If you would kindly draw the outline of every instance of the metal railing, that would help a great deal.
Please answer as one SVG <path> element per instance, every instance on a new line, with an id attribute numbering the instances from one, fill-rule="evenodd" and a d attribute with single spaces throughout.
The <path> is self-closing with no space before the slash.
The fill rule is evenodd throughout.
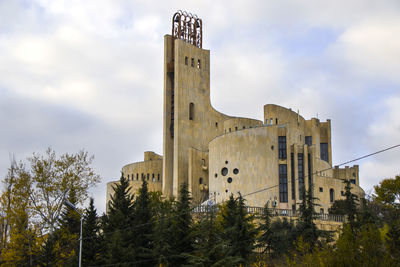
<path id="1" fill-rule="evenodd" d="M 298 210 L 286 209 L 281 209 L 269 208 L 269 211 L 272 217 L 282 216 L 285 217 L 296 217 L 296 218 L 300 217 L 300 213 Z M 322 214 L 317 214 L 315 219 L 318 220 L 324 221 L 345 222 L 345 217 L 344 215 Z M 193 208 L 192 212 L 195 213 L 219 212 L 220 209 L 219 206 L 198 206 L 194 208 Z M 247 206 L 247 212 L 251 214 L 260 214 L 260 215 L 264 213 L 264 208 L 262 207 Z"/>

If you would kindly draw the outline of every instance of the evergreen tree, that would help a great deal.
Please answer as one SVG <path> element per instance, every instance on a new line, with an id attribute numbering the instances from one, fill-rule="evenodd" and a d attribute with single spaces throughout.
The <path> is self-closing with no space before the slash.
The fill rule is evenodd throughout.
<path id="1" fill-rule="evenodd" d="M 193 223 L 190 204 L 191 199 L 189 191 L 186 183 L 183 183 L 180 188 L 179 196 L 174 209 L 172 224 L 171 228 L 173 235 L 173 241 L 171 245 L 171 249 L 173 253 L 169 261 L 172 266 L 180 266 L 188 264 L 188 260 L 190 257 L 190 255 L 193 251 Z"/>
<path id="2" fill-rule="evenodd" d="M 62 265 L 75 266 L 78 262 L 79 248 L 80 226 L 80 213 L 68 206 L 64 206 L 63 212 L 61 213 L 61 217 L 59 220 L 60 227 L 56 230 L 58 238 L 56 243 L 55 250 L 57 262 L 58 265 Z M 76 205 L 78 201 L 76 195 L 76 191 L 73 189 L 69 191 L 68 200 L 71 204 Z"/>
<path id="3" fill-rule="evenodd" d="M 315 210 L 315 206 L 319 206 L 314 202 L 318 199 L 313 196 L 313 186 L 310 186 L 308 190 L 302 189 L 302 201 L 299 206 L 300 215 L 298 224 L 296 226 L 297 231 L 299 236 L 302 236 L 303 241 L 310 244 L 310 248 L 312 249 L 318 240 L 321 233 L 317 228 L 314 222 L 318 215 Z"/>
<path id="4" fill-rule="evenodd" d="M 260 247 L 263 249 L 263 253 L 270 253 L 270 249 L 271 249 L 269 240 L 272 233 L 271 230 L 271 214 L 269 208 L 269 202 L 267 202 L 264 207 L 261 215 L 259 219 L 260 219 L 259 225 L 258 227 L 258 231 L 260 234 L 257 240 L 258 247 Z"/>
<path id="5" fill-rule="evenodd" d="M 350 180 L 344 180 L 343 182 L 345 185 L 345 209 L 348 221 L 351 227 L 351 229 L 354 229 L 357 210 L 357 203 L 358 199 L 356 195 L 351 192 L 352 187 L 351 186 Z"/>
<path id="6" fill-rule="evenodd" d="M 342 215 L 346 214 L 346 201 L 343 199 L 339 199 L 341 200 L 335 200 L 334 202 L 328 210 L 328 212 L 329 214 Z"/>
<path id="7" fill-rule="evenodd" d="M 232 194 L 224 207 L 223 206 L 221 223 L 223 234 L 223 238 L 227 241 L 226 254 L 227 256 L 237 260 L 241 263 L 247 263 L 254 248 L 254 244 L 256 236 L 256 230 L 253 221 L 254 218 L 248 214 L 244 199 L 239 192 L 239 198 L 235 200 Z"/>
<path id="8" fill-rule="evenodd" d="M 297 233 L 296 228 L 292 221 L 288 221 L 285 216 L 282 221 L 279 217 L 271 223 L 270 232 L 266 238 L 264 242 L 266 242 L 267 246 L 270 250 L 273 258 L 277 258 L 281 257 L 289 252 L 294 248 L 294 244 L 297 238 Z"/>
<path id="9" fill-rule="evenodd" d="M 133 203 L 134 196 L 130 194 L 130 190 L 129 183 L 122 174 L 119 183 L 113 187 L 114 194 L 111 197 L 108 214 L 103 219 L 103 229 L 106 247 L 106 251 L 105 255 L 107 264 L 126 263 L 135 261 L 134 241 L 134 237 L 132 233 L 133 223 L 134 204 Z"/>
<path id="10" fill-rule="evenodd" d="M 400 220 L 396 220 L 396 221 L 391 222 L 389 226 L 389 230 L 387 234 L 386 240 L 386 245 L 388 249 L 388 251 L 395 262 L 397 266 L 400 266 Z"/>
<path id="11" fill-rule="evenodd" d="M 204 214 L 199 214 L 197 223 L 194 227 L 194 236 L 195 240 L 194 245 L 194 252 L 192 257 L 189 261 L 190 265 L 195 266 L 210 266 L 214 263 L 219 259 L 218 255 L 219 251 L 214 248 L 218 246 L 220 240 L 219 236 L 219 230 L 216 223 L 215 217 L 215 213 L 212 208 L 214 207 L 205 206 L 206 209 Z"/>
<path id="12" fill-rule="evenodd" d="M 143 179 L 142 185 L 136 198 L 134 204 L 133 222 L 134 222 L 133 234 L 135 238 L 136 262 L 137 260 L 136 266 L 148 266 L 151 264 L 153 257 L 152 258 L 153 238 L 153 226 L 154 228 L 153 220 L 153 216 L 150 201 L 150 196 L 148 190 L 147 182 Z"/>
<path id="13" fill-rule="evenodd" d="M 38 259 L 40 266 L 56 266 L 57 256 L 55 252 L 55 248 L 57 241 L 59 237 L 59 231 L 54 231 L 56 232 L 50 233 L 48 234 L 42 246 L 42 248 L 38 257 Z"/>
<path id="14" fill-rule="evenodd" d="M 235 254 L 239 255 L 243 260 L 244 258 L 244 263 L 248 263 L 249 257 L 253 250 L 257 231 L 253 222 L 254 217 L 247 213 L 247 208 L 245 205 L 245 200 L 239 192 L 238 203 L 236 220 L 236 224 L 235 226 L 237 234 L 236 241 L 237 241 L 236 245 L 237 245 L 236 252 Z"/>
<path id="15" fill-rule="evenodd" d="M 89 207 L 85 209 L 84 217 L 83 222 L 83 229 L 82 234 L 83 238 L 82 249 L 82 266 L 89 266 L 103 264 L 102 256 L 105 250 L 104 247 L 104 241 L 100 233 L 100 224 L 98 215 L 96 210 L 94 206 L 94 199 L 90 197 Z"/>
<path id="16" fill-rule="evenodd" d="M 153 235 L 154 244 L 153 245 L 153 257 L 157 262 L 159 264 L 164 266 L 168 264 L 171 257 L 174 253 L 173 248 L 174 237 L 173 226 L 173 218 L 174 214 L 173 205 L 173 200 L 169 200 L 159 201 L 154 210 L 156 211 L 155 220 L 156 220 Z"/>

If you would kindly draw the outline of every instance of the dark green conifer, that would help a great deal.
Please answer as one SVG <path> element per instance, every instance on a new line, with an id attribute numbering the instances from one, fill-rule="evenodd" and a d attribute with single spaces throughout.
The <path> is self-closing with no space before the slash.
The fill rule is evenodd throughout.
<path id="1" fill-rule="evenodd" d="M 90 197 L 89 207 L 85 209 L 83 223 L 83 229 L 82 233 L 83 237 L 82 250 L 82 266 L 89 266 L 103 264 L 103 255 L 105 251 L 104 246 L 104 240 L 100 232 L 100 223 L 98 215 L 96 210 L 94 206 L 94 199 Z"/>
<path id="2" fill-rule="evenodd" d="M 169 261 L 172 266 L 178 266 L 187 265 L 190 257 L 190 255 L 193 251 L 193 223 L 191 211 L 191 199 L 189 191 L 186 183 L 183 183 L 180 188 L 178 199 L 175 206 L 171 228 L 171 234 L 173 234 L 173 241 L 171 245 L 171 250 L 173 254 Z"/>
<path id="3" fill-rule="evenodd" d="M 347 217 L 348 222 L 353 230 L 354 230 L 357 210 L 357 206 L 358 198 L 356 195 L 351 192 L 352 187 L 351 186 L 350 180 L 342 180 L 345 185 L 345 209 Z"/>
<path id="4" fill-rule="evenodd" d="M 113 186 L 114 193 L 111 197 L 109 204 L 109 210 L 107 215 L 103 219 L 103 230 L 106 247 L 105 259 L 107 264 L 126 263 L 135 261 L 134 238 L 132 231 L 133 225 L 133 219 L 134 205 L 133 200 L 134 196 L 129 193 L 130 189 L 128 182 L 122 174 L 119 183 Z"/>
<path id="5" fill-rule="evenodd" d="M 153 221 L 154 219 L 150 202 L 150 196 L 148 190 L 147 182 L 143 178 L 142 185 L 134 202 L 133 224 L 134 226 L 133 231 L 136 254 L 136 266 L 149 266 L 153 261 L 152 253 L 153 245 L 153 229 L 154 225 Z"/>

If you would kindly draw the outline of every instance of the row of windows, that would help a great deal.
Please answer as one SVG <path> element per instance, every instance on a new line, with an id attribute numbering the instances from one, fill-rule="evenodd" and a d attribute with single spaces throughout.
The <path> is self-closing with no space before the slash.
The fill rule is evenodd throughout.
<path id="1" fill-rule="evenodd" d="M 265 121 L 265 124 L 268 125 L 273 125 L 274 119 L 272 118 L 268 119 L 268 117 Z M 278 124 L 278 118 L 275 118 L 275 124 Z"/>
<path id="2" fill-rule="evenodd" d="M 236 126 L 235 125 L 235 129 L 234 127 L 235 131 L 238 131 L 240 127 Z M 229 132 L 232 132 L 232 128 L 228 128 Z M 242 129 L 246 129 L 246 126 L 242 126 Z M 253 126 L 249 126 L 248 128 L 253 128 Z M 225 133 L 227 133 L 227 131 L 225 128 Z M 217 127 L 217 124 L 216 125 Z"/>
<path id="3" fill-rule="evenodd" d="M 199 58 L 197 61 L 196 67 L 199 69 L 201 69 L 201 61 Z M 195 59 L 193 58 L 191 58 L 191 67 L 195 67 Z M 186 55 L 185 60 L 185 65 L 189 65 L 188 64 L 189 59 Z"/>
<path id="4" fill-rule="evenodd" d="M 127 177 L 128 182 L 130 180 L 132 181 L 137 180 L 138 182 L 139 178 L 139 173 L 135 173 L 137 174 L 128 174 Z M 142 172 L 140 176 L 142 180 L 147 178 L 148 182 L 150 179 L 150 173 L 147 173 L 147 175 L 143 173 Z M 152 181 L 155 182 L 156 180 L 155 174 L 153 173 L 152 172 L 151 177 Z M 157 181 L 160 181 L 160 174 L 157 174 Z"/>

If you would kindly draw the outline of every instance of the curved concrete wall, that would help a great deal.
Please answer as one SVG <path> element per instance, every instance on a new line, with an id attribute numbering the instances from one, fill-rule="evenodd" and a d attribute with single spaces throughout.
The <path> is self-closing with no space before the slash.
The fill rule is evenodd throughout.
<path id="1" fill-rule="evenodd" d="M 277 152 L 277 127 L 259 127 L 225 134 L 212 140 L 209 145 L 210 179 L 209 177 L 210 189 L 210 198 L 215 200 L 219 203 L 227 199 L 231 193 L 237 194 L 239 191 L 243 195 L 253 192 L 266 187 L 276 185 L 278 174 L 278 158 L 274 156 Z M 278 196 L 279 192 L 277 187 L 246 197 L 247 201 L 252 205 L 257 206 L 263 206 L 268 199 L 274 200 Z M 283 205 L 282 208 L 287 208 L 287 205 Z M 224 168 L 228 170 L 224 174 Z"/>

